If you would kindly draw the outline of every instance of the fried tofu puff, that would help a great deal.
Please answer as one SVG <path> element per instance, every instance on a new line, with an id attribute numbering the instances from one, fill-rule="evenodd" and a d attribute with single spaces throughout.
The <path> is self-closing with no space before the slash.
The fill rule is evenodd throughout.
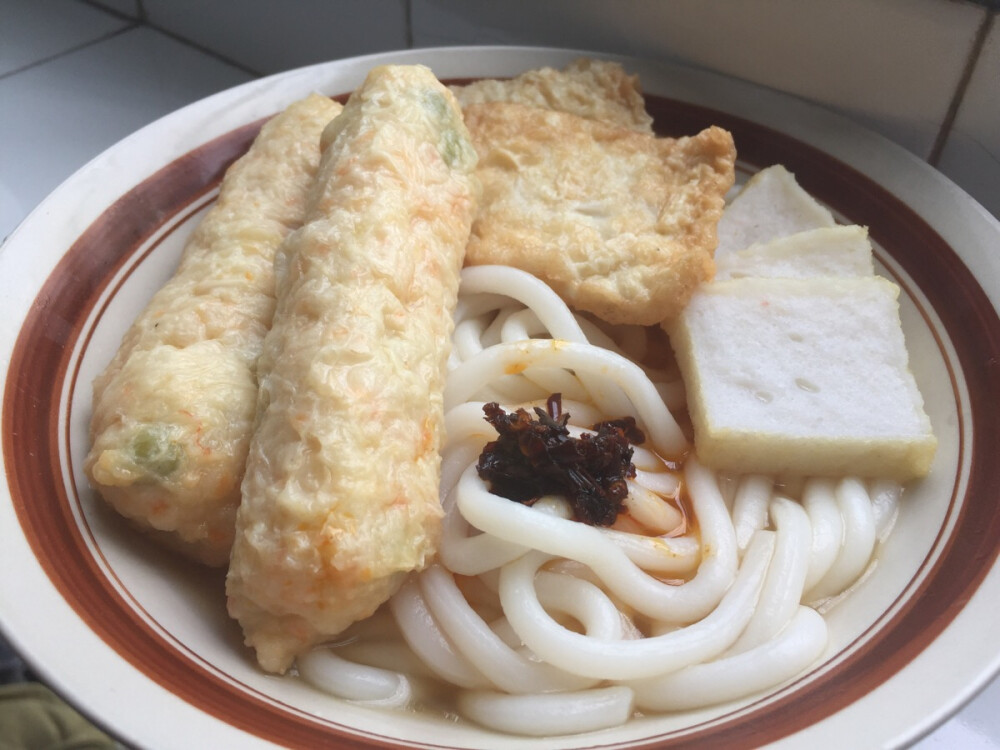
<path id="1" fill-rule="evenodd" d="M 307 222 L 287 240 L 278 254 L 278 307 L 260 361 L 259 422 L 251 444 L 227 586 L 229 613 L 240 623 L 264 670 L 283 673 L 298 655 L 370 614 L 394 593 L 409 572 L 423 568 L 436 551 L 442 513 L 438 495 L 445 370 L 464 250 L 476 205 L 475 154 L 453 95 L 423 66 L 387 66 L 374 69 L 324 135 L 325 150 Z"/>
<path id="2" fill-rule="evenodd" d="M 486 79 L 452 89 L 463 109 L 471 105 L 497 101 L 510 102 L 565 112 L 589 119 L 597 120 L 651 135 L 653 120 L 647 112 L 637 76 L 627 74 L 620 64 L 608 61 L 580 58 L 561 70 L 547 67 L 528 71 L 512 79 Z"/>
<path id="3" fill-rule="evenodd" d="M 566 113 L 513 103 L 493 102 L 465 107 L 465 118 L 480 158 L 478 174 L 484 189 L 467 254 L 468 265 L 497 264 L 514 266 L 544 279 L 571 307 L 591 313 L 612 324 L 654 325 L 673 318 L 682 310 L 698 284 L 713 277 L 713 253 L 717 243 L 716 228 L 724 206 L 724 196 L 734 181 L 735 146 L 729 132 L 713 126 L 692 137 L 660 138 Z"/>
<path id="4" fill-rule="evenodd" d="M 83 466 L 92 485 L 119 512 L 163 542 L 209 565 L 225 565 L 229 558 L 240 486 L 257 399 L 256 364 L 274 309 L 274 256 L 281 242 L 304 219 L 307 194 L 318 170 L 322 129 L 342 110 L 341 105 L 316 94 L 292 105 L 265 124 L 250 150 L 228 169 L 217 200 L 194 231 L 174 276 L 158 291 L 127 332 L 113 360 L 94 383 L 90 451 Z"/>

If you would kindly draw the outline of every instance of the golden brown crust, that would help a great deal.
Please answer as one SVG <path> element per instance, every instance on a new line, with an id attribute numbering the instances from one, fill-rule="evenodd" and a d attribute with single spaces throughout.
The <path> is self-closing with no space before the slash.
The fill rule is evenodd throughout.
<path id="1" fill-rule="evenodd" d="M 326 145 L 303 226 L 286 238 L 275 259 L 277 307 L 258 362 L 259 389 L 256 427 L 249 448 L 227 584 L 229 614 L 238 619 L 264 670 L 284 672 L 298 654 L 371 614 L 395 591 L 409 572 L 423 568 L 435 554 L 442 515 L 439 488 L 445 374 L 463 254 L 476 205 L 475 156 L 455 100 L 425 66 L 386 66 L 374 69 L 322 135 Z"/>
<path id="2" fill-rule="evenodd" d="M 608 61 L 580 58 L 561 71 L 549 67 L 528 71 L 510 80 L 485 79 L 466 86 L 457 86 L 452 89 L 463 109 L 474 104 L 497 101 L 505 101 L 570 113 L 579 116 L 609 123 L 652 135 L 652 119 L 646 110 L 637 75 L 628 75 L 620 64 Z"/>
<path id="3" fill-rule="evenodd" d="M 730 133 L 714 126 L 692 137 L 662 139 L 565 113 L 544 110 L 515 103 L 496 102 L 468 106 L 464 115 L 480 158 L 478 173 L 484 190 L 466 259 L 468 265 L 510 264 L 544 279 L 575 309 L 588 311 L 609 322 L 652 325 L 673 317 L 683 308 L 697 284 L 713 275 L 717 225 L 724 205 L 724 195 L 734 182 L 735 147 Z"/>

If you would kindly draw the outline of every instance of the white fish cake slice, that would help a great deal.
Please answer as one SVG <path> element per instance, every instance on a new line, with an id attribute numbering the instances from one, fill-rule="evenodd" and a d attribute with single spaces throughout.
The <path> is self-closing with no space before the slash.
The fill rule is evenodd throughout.
<path id="1" fill-rule="evenodd" d="M 476 205 L 475 155 L 455 99 L 424 66 L 388 66 L 374 69 L 324 134 L 325 150 L 307 221 L 280 249 L 278 261 L 278 307 L 259 362 L 260 384 L 259 420 L 250 449 L 227 585 L 229 613 L 238 619 L 264 670 L 283 673 L 299 654 L 370 614 L 393 594 L 408 573 L 423 568 L 436 551 L 442 513 L 438 495 L 445 370 L 463 255 Z"/>
<path id="2" fill-rule="evenodd" d="M 308 191 L 319 165 L 319 135 L 342 106 L 316 94 L 294 104 L 265 124 L 250 150 L 227 171 L 217 200 L 192 235 L 176 272 L 132 324 L 114 358 L 94 383 L 90 451 L 83 466 L 91 483 L 116 510 L 163 542 L 206 564 L 223 565 L 228 562 L 244 464 L 251 433 L 257 395 L 255 366 L 274 308 L 274 257 L 280 242 L 303 221 Z"/>
<path id="3" fill-rule="evenodd" d="M 718 244 L 715 254 L 716 261 L 729 253 L 807 230 L 835 226 L 836 222 L 831 212 L 800 187 L 791 172 L 781 165 L 774 165 L 759 172 L 748 181 L 725 209 L 718 224 Z"/>
<path id="4" fill-rule="evenodd" d="M 927 474 L 937 445 L 909 364 L 898 312 L 898 287 L 883 278 L 823 278 L 809 279 L 744 279 L 706 283 L 669 332 L 686 385 L 697 453 L 706 464 L 720 470 L 787 476 L 868 476 L 907 480 Z"/>
<path id="5" fill-rule="evenodd" d="M 529 71 L 509 80 L 485 79 L 468 85 L 451 87 L 462 107 L 493 101 L 505 101 L 565 112 L 582 117 L 601 121 L 652 135 L 652 118 L 646 111 L 638 76 L 627 74 L 619 63 L 582 58 L 570 64 L 562 71 L 547 67 Z"/>
<path id="6" fill-rule="evenodd" d="M 734 180 L 735 147 L 728 131 L 713 127 L 693 136 L 675 139 L 657 138 L 569 114 L 511 103 L 496 102 L 469 106 L 464 115 L 481 160 L 477 173 L 483 185 L 483 195 L 465 260 L 469 265 L 498 264 L 514 266 L 543 279 L 574 309 L 587 311 L 612 324 L 653 325 L 677 315 L 699 283 L 712 277 L 717 223 L 722 212 L 724 196 Z"/>
<path id="7" fill-rule="evenodd" d="M 874 275 L 872 248 L 866 227 L 851 225 L 808 230 L 763 243 L 753 245 L 745 249 L 720 256 L 716 260 L 717 268 L 715 280 L 751 277 L 800 278 L 831 276 L 863 277 Z"/>

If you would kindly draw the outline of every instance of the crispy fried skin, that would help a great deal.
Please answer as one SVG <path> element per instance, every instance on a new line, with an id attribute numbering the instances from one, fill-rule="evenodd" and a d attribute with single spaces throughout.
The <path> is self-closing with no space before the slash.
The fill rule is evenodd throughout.
<path id="1" fill-rule="evenodd" d="M 325 150 L 305 225 L 287 239 L 276 258 L 278 305 L 260 360 L 259 420 L 250 447 L 227 586 L 229 614 L 238 619 L 264 670 L 284 672 L 298 654 L 367 616 L 394 593 L 408 572 L 424 567 L 436 550 L 442 512 L 438 494 L 445 370 L 463 255 L 476 205 L 475 155 L 454 98 L 425 67 L 415 66 L 377 67 L 324 133 Z"/>
<path id="2" fill-rule="evenodd" d="M 647 134 L 652 134 L 652 119 L 646 111 L 637 75 L 628 75 L 619 63 L 580 57 L 561 71 L 549 67 L 528 71 L 514 78 L 505 80 L 487 79 L 464 86 L 457 86 L 452 89 L 463 109 L 474 104 L 497 101 L 505 101 L 570 113 L 581 117 L 605 122 Z"/>
<path id="3" fill-rule="evenodd" d="M 658 138 L 569 114 L 512 103 L 494 102 L 468 106 L 464 115 L 480 158 L 479 175 L 484 191 L 467 253 L 467 264 L 506 264 L 526 270 L 548 282 L 573 308 L 588 311 L 609 322 L 650 325 L 673 318 L 681 311 L 695 288 L 714 274 L 713 253 L 725 194 L 734 182 L 735 147 L 729 132 L 713 126 L 694 136 L 675 139 Z"/>

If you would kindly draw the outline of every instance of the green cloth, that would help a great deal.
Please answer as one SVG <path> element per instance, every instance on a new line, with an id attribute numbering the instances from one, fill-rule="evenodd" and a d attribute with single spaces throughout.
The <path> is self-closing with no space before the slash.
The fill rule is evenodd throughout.
<path id="1" fill-rule="evenodd" d="M 86 719 L 47 688 L 35 681 L 0 685 L 0 750 L 111 750 L 118 747 L 112 739 L 92 725 Z"/>

